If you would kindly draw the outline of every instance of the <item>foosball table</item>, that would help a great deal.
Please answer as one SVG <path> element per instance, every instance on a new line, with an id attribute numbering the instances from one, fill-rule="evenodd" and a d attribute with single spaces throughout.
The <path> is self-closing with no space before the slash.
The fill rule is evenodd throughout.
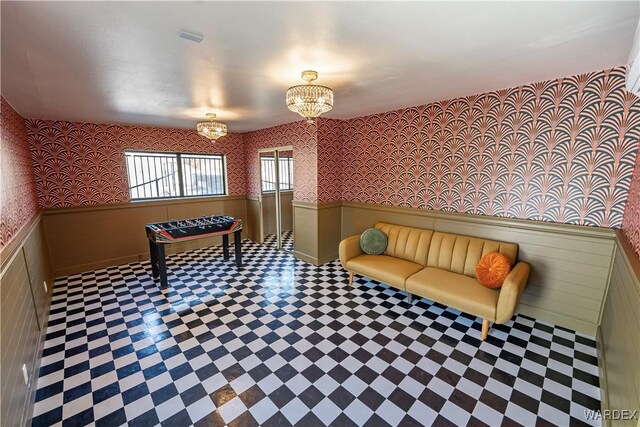
<path id="1" fill-rule="evenodd" d="M 159 277 L 162 287 L 168 287 L 165 250 L 165 245 L 173 243 L 186 241 L 215 236 L 222 236 L 223 248 L 223 256 L 225 260 L 229 260 L 229 234 L 234 233 L 235 262 L 237 267 L 242 267 L 242 249 L 241 241 L 242 221 L 227 215 L 216 215 L 146 224 L 145 228 L 149 242 L 152 271 L 154 279 Z"/>

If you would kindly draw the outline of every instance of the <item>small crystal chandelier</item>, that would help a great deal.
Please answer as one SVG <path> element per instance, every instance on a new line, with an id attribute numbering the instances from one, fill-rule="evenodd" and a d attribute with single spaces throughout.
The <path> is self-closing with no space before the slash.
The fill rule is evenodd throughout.
<path id="1" fill-rule="evenodd" d="M 310 84 L 319 77 L 317 71 L 308 70 L 302 72 L 301 77 L 308 83 L 305 85 L 298 85 L 288 88 L 286 96 L 286 101 L 288 109 L 301 115 L 310 123 L 321 114 L 330 111 L 333 106 L 333 93 L 332 89 L 324 86 Z"/>
<path id="2" fill-rule="evenodd" d="M 216 114 L 214 113 L 207 113 L 206 115 L 210 120 L 197 123 L 197 133 L 211 140 L 216 140 L 226 135 L 227 133 L 227 128 L 226 124 L 214 121 Z"/>

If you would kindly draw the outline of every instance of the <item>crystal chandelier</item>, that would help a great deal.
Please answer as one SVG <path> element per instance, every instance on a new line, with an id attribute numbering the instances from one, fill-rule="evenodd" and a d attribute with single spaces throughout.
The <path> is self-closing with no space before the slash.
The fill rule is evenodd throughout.
<path id="1" fill-rule="evenodd" d="M 197 133 L 211 140 L 216 140 L 223 136 L 227 135 L 227 128 L 226 124 L 214 121 L 216 114 L 214 113 L 207 113 L 206 115 L 210 120 L 197 123 Z"/>
<path id="2" fill-rule="evenodd" d="M 306 81 L 307 85 L 298 85 L 288 88 L 286 96 L 286 101 L 288 109 L 299 114 L 310 122 L 321 114 L 330 111 L 333 106 L 333 90 L 324 86 L 310 84 L 319 77 L 317 71 L 308 70 L 302 72 L 302 79 Z"/>

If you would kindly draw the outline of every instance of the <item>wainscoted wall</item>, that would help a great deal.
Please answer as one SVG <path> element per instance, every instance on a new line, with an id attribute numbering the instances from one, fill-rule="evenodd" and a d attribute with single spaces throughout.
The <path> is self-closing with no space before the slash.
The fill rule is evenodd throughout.
<path id="1" fill-rule="evenodd" d="M 638 155 L 636 159 L 636 164 L 632 181 L 630 187 L 622 225 L 622 229 L 631 246 L 635 252 L 636 257 L 640 260 L 640 146 L 638 150 Z"/>
<path id="2" fill-rule="evenodd" d="M 262 207 L 263 229 L 263 237 L 270 234 L 276 233 L 275 193 L 261 194 Z M 293 229 L 293 210 L 292 205 L 293 195 L 293 191 L 287 191 L 285 192 L 281 192 L 280 200 L 281 212 L 281 229 L 284 231 Z"/>
<path id="3" fill-rule="evenodd" d="M 317 202 L 317 123 L 309 124 L 305 121 L 299 121 L 243 134 L 245 149 L 247 184 L 246 194 L 250 196 L 260 196 L 260 176 L 258 149 L 293 146 L 294 175 L 294 190 L 293 197 L 294 201 Z"/>
<path id="4" fill-rule="evenodd" d="M 342 209 L 342 202 L 326 203 L 317 205 L 318 225 L 318 264 L 324 264 L 339 257 L 338 250 L 338 246 L 341 239 Z"/>
<path id="5" fill-rule="evenodd" d="M 24 120 L 10 105 L 5 99 L 1 97 L 0 104 L 1 113 L 0 122 L 1 131 L 0 158 L 1 162 L 0 167 L 0 213 L 0 250 L 4 247 L 18 234 L 19 230 L 29 222 L 38 213 L 38 203 L 36 186 L 27 133 Z"/>
<path id="6" fill-rule="evenodd" d="M 519 259 L 530 263 L 532 268 L 527 287 L 516 312 L 594 336 L 599 323 L 614 250 L 614 232 L 609 229 L 487 217 L 455 213 L 431 211 L 422 209 L 395 207 L 347 202 L 343 202 L 342 213 L 342 238 L 360 233 L 380 221 L 418 227 L 451 233 L 511 242 L 519 244 Z"/>
<path id="7" fill-rule="evenodd" d="M 612 269 L 611 280 L 607 294 L 603 312 L 599 339 L 601 353 L 600 362 L 604 380 L 602 386 L 603 392 L 603 407 L 610 409 L 624 410 L 640 410 L 640 334 L 640 261 L 622 233 L 617 232 L 616 251 Z M 627 425 L 637 425 L 637 420 Z"/>
<path id="8" fill-rule="evenodd" d="M 338 244 L 340 240 L 340 230 L 342 207 L 341 202 L 323 204 L 299 202 L 293 201 L 294 237 L 294 256 L 316 265 L 320 265 L 338 258 Z"/>
<path id="9" fill-rule="evenodd" d="M 320 265 L 318 254 L 318 223 L 317 204 L 293 201 L 293 220 L 295 224 L 293 236 L 294 236 L 294 255 L 298 258 L 316 265 Z"/>
<path id="10" fill-rule="evenodd" d="M 253 241 L 259 243 L 263 243 L 263 238 L 262 213 L 261 202 L 259 196 L 247 196 L 246 202 L 247 218 L 248 227 L 249 229 L 246 236 Z"/>
<path id="11" fill-rule="evenodd" d="M 243 139 L 240 134 L 230 134 L 215 141 L 211 141 L 190 130 L 150 127 L 126 126 L 107 124 L 81 123 L 32 119 L 27 121 L 28 135 L 34 165 L 40 206 L 46 208 L 129 203 L 128 186 L 124 150 L 142 150 L 225 154 L 227 162 L 228 195 L 245 195 L 246 182 Z"/>
<path id="12" fill-rule="evenodd" d="M 585 225 L 607 227 L 620 227 L 638 149 L 640 134 L 640 100 L 624 89 L 625 67 L 611 69 L 374 115 L 346 120 L 344 124 L 344 141 L 342 199 L 348 201 Z"/>
<path id="13" fill-rule="evenodd" d="M 0 182 L 0 368 L 0 425 L 8 426 L 29 424 L 35 387 L 35 373 L 38 368 L 41 339 L 46 322 L 51 293 L 53 289 L 53 280 L 39 212 L 35 178 L 24 119 L 2 97 L 1 101 Z M 30 384 L 25 385 L 21 368 L 26 365 Z M 48 292 L 44 291 L 43 281 L 48 282 Z"/>
<path id="14" fill-rule="evenodd" d="M 30 425 L 37 375 L 50 302 L 53 289 L 53 275 L 51 269 L 40 215 L 36 215 L 15 235 L 10 247 L 6 247 L 2 250 L 0 268 L 0 342 L 0 392 L 2 396 L 0 411 L 0 425 L 7 426 Z M 26 365 L 29 383 L 25 386 L 22 370 L 22 365 Z M 44 280 L 48 285 L 46 293 L 43 284 Z"/>
<path id="15" fill-rule="evenodd" d="M 109 266 L 149 259 L 149 247 L 144 228 L 145 223 L 223 213 L 241 218 L 245 227 L 242 234 L 244 238 L 250 234 L 249 224 L 247 220 L 245 196 L 226 196 L 205 198 L 169 200 L 83 207 L 48 209 L 44 211 L 44 221 L 51 262 L 56 277 L 102 268 Z M 172 244 L 167 247 L 167 253 L 172 253 L 221 244 L 221 237 L 215 237 Z"/>

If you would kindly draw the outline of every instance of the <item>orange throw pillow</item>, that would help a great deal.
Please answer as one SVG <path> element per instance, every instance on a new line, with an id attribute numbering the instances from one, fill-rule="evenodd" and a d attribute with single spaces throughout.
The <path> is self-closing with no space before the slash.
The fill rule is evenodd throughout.
<path id="1" fill-rule="evenodd" d="M 478 263 L 476 267 L 476 277 L 479 283 L 486 287 L 494 289 L 501 287 L 505 279 L 511 270 L 511 265 L 509 259 L 503 254 L 496 252 L 492 252 L 483 256 Z"/>

